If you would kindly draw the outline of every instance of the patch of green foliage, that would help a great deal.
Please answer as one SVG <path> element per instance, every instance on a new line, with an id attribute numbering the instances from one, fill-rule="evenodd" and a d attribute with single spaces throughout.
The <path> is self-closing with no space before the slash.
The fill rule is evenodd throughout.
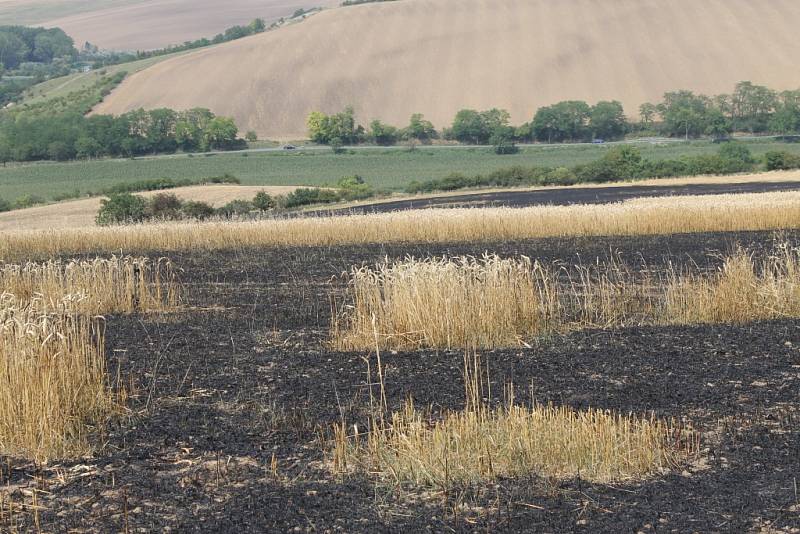
<path id="1" fill-rule="evenodd" d="M 653 161 L 644 159 L 640 150 L 630 145 L 620 145 L 609 150 L 600 158 L 592 162 L 571 167 L 530 167 L 516 166 L 497 170 L 488 174 L 468 176 L 461 173 L 453 173 L 443 178 L 421 182 L 411 182 L 405 192 L 414 193 L 454 190 L 479 187 L 503 187 L 549 185 L 569 185 L 583 183 L 603 183 L 641 179 L 701 175 L 726 175 L 755 170 L 757 162 L 746 145 L 731 142 L 724 145 L 714 154 L 705 154 L 673 160 L 661 160 Z"/>

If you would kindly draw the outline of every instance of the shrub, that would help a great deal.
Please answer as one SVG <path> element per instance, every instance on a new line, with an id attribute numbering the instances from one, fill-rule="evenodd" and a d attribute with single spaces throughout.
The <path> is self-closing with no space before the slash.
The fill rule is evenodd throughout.
<path id="1" fill-rule="evenodd" d="M 263 212 L 267 211 L 275 207 L 275 202 L 273 198 L 268 194 L 264 191 L 259 191 L 255 196 L 252 202 L 253 206 L 257 209 Z"/>
<path id="2" fill-rule="evenodd" d="M 559 167 L 552 170 L 547 173 L 542 182 L 543 185 L 573 185 L 577 183 L 577 177 L 573 171 L 565 167 Z"/>
<path id="3" fill-rule="evenodd" d="M 167 220 L 173 220 L 181 218 L 182 212 L 182 202 L 175 194 L 169 193 L 159 193 L 151 198 L 148 203 L 147 212 L 147 217 L 151 218 Z"/>
<path id="4" fill-rule="evenodd" d="M 309 205 L 313 204 L 330 203 L 340 200 L 339 194 L 335 191 L 316 188 L 300 188 L 287 195 L 284 200 L 284 207 L 291 208 Z"/>
<path id="5" fill-rule="evenodd" d="M 147 204 L 144 198 L 127 193 L 110 194 L 110 198 L 101 200 L 101 207 L 96 218 L 97 225 L 106 225 L 143 222 L 147 215 Z"/>
<path id="6" fill-rule="evenodd" d="M 217 210 L 217 212 L 220 216 L 228 218 L 246 216 L 253 210 L 253 205 L 250 201 L 244 200 L 233 200 L 228 203 Z"/>
<path id="7" fill-rule="evenodd" d="M 201 185 L 206 184 L 241 184 L 241 181 L 236 176 L 226 173 L 220 176 L 212 177 L 202 180 L 199 182 Z"/>
<path id="8" fill-rule="evenodd" d="M 745 165 L 751 165 L 755 163 L 755 161 L 750 150 L 746 145 L 736 142 L 730 142 L 723 145 L 718 151 L 718 155 L 724 159 L 733 162 L 739 162 Z"/>
<path id="9" fill-rule="evenodd" d="M 339 194 L 342 200 L 352 201 L 370 198 L 374 195 L 374 190 L 370 185 L 365 183 L 364 179 L 358 175 L 353 175 L 341 178 L 337 185 L 340 189 Z"/>
<path id="10" fill-rule="evenodd" d="M 14 204 L 14 209 L 22 209 L 42 204 L 45 202 L 43 198 L 35 195 L 27 195 L 17 199 Z"/>
<path id="11" fill-rule="evenodd" d="M 11 203 L 4 199 L 0 198 L 0 212 L 4 212 L 9 211 L 13 208 L 12 207 Z"/>
<path id="12" fill-rule="evenodd" d="M 800 156 L 795 155 L 784 151 L 770 151 L 765 154 L 765 162 L 766 170 L 770 171 L 779 170 L 788 170 L 800 168 Z"/>
<path id="13" fill-rule="evenodd" d="M 52 197 L 54 201 L 59 202 L 65 200 L 80 198 L 81 194 L 80 190 L 76 188 L 72 191 L 61 193 L 56 194 Z"/>
<path id="14" fill-rule="evenodd" d="M 578 181 L 599 183 L 637 178 L 641 175 L 643 160 L 640 152 L 637 148 L 629 146 L 619 146 L 611 149 L 599 160 L 580 166 L 576 167 L 575 171 Z"/>
<path id="15" fill-rule="evenodd" d="M 215 213 L 214 208 L 208 203 L 197 201 L 188 201 L 182 204 L 182 212 L 185 217 L 198 220 L 204 220 L 212 217 Z"/>

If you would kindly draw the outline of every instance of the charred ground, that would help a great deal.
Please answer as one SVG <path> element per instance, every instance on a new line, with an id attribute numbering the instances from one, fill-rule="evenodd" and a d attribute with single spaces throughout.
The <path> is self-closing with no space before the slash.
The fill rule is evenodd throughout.
<path id="1" fill-rule="evenodd" d="M 650 481 L 612 485 L 530 478 L 447 492 L 391 491 L 364 477 L 340 478 L 327 470 L 322 439 L 336 421 L 366 424 L 369 397 L 364 353 L 336 353 L 326 344 L 331 322 L 331 295 L 343 292 L 342 271 L 388 258 L 495 253 L 506 256 L 522 254 L 548 262 L 594 261 L 618 254 L 639 268 L 653 268 L 668 261 L 717 267 L 711 256 L 740 244 L 760 254 L 769 250 L 772 234 L 750 233 L 622 238 L 544 240 L 502 244 L 369 246 L 173 254 L 189 293 L 185 310 L 168 316 L 112 317 L 106 326 L 109 367 L 129 383 L 131 415 L 115 422 L 102 437 L 104 446 L 94 458 L 41 469 L 11 461 L 2 472 L 20 502 L 38 474 L 49 484 L 40 501 L 42 527 L 50 531 L 383 531 L 515 531 L 656 532 L 696 532 L 787 531 L 800 528 L 797 480 L 800 476 L 800 323 L 784 320 L 737 326 L 652 327 L 607 331 L 582 331 L 538 341 L 532 348 L 483 352 L 497 401 L 506 382 L 516 383 L 518 400 L 606 408 L 680 419 L 704 433 L 702 460 Z M 408 396 L 435 411 L 463 407 L 462 352 L 384 353 L 389 409 L 398 408 Z M 31 510 L 17 517 L 34 530 Z"/>

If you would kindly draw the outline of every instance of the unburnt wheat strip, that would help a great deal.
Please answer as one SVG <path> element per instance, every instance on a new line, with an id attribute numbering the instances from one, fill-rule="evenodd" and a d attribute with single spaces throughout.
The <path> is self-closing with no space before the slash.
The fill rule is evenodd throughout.
<path id="1" fill-rule="evenodd" d="M 660 273 L 638 272 L 617 261 L 587 266 L 544 266 L 527 258 L 504 259 L 491 255 L 482 258 L 414 259 L 355 269 L 351 272 L 347 302 L 335 319 L 332 334 L 334 345 L 340 349 L 371 350 L 377 344 L 381 348 L 487 348 L 519 346 L 539 335 L 579 328 L 607 328 L 631 326 L 710 323 L 737 323 L 786 317 L 800 317 L 800 249 L 781 243 L 765 260 L 757 261 L 747 251 L 738 250 L 725 259 L 718 271 L 707 273 L 672 266 Z"/>
<path id="2" fill-rule="evenodd" d="M 0 235 L 0 259 L 7 261 L 72 253 L 126 251 L 217 249 L 274 246 L 305 246 L 397 242 L 443 242 L 520 239 L 565 236 L 641 235 L 719 231 L 770 230 L 800 228 L 800 192 L 639 199 L 608 205 L 542 206 L 525 208 L 437 209 L 378 214 L 329 217 L 312 217 L 245 222 L 174 223 L 148 225 L 7 233 Z"/>
<path id="3" fill-rule="evenodd" d="M 699 450 L 699 435 L 689 429 L 649 416 L 641 416 L 594 409 L 578 410 L 550 405 L 519 406 L 514 402 L 513 387 L 507 388 L 506 404 L 499 408 L 490 408 L 485 401 L 481 384 L 485 383 L 479 356 L 465 356 L 465 385 L 466 407 L 463 411 L 448 412 L 436 417 L 419 411 L 409 399 L 403 410 L 394 413 L 385 420 L 374 417 L 371 427 L 360 434 L 357 426 L 349 427 L 345 422 L 335 425 L 331 456 L 333 469 L 340 473 L 364 472 L 376 475 L 390 485 L 412 485 L 438 489 L 534 474 L 542 477 L 571 478 L 576 476 L 597 482 L 644 478 L 657 475 L 695 457 Z"/>
<path id="4" fill-rule="evenodd" d="M 115 256 L 108 259 L 79 260 L 67 262 L 53 260 L 41 263 L 29 262 L 21 265 L 9 264 L 0 265 L 0 292 L 11 293 L 20 303 L 35 303 L 35 307 L 41 311 L 49 312 L 62 310 L 90 314 L 113 313 L 129 313 L 137 311 L 160 311 L 174 307 L 180 302 L 181 292 L 173 264 L 165 259 L 154 260 L 126 256 L 122 257 Z"/>
<path id="5" fill-rule="evenodd" d="M 113 396 L 106 382 L 103 323 L 101 319 L 75 315 L 45 314 L 34 310 L 14 307 L 14 301 L 5 296 L 0 307 L 0 454 L 27 458 L 43 462 L 50 459 L 81 456 L 92 452 L 91 435 L 116 409 Z"/>

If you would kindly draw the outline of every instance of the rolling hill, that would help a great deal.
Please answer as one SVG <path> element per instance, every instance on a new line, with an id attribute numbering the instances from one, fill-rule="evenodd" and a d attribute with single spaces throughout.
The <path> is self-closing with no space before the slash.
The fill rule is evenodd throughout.
<path id="1" fill-rule="evenodd" d="M 800 40 L 796 40 L 796 28 L 800 26 L 800 4 L 794 0 L 669 0 L 403 0 L 327 10 L 299 24 L 167 60 L 131 76 L 96 111 L 102 113 L 119 113 L 138 108 L 206 106 L 219 114 L 233 116 L 242 130 L 254 130 L 263 136 L 279 139 L 305 137 L 305 116 L 314 109 L 332 113 L 352 104 L 363 122 L 375 118 L 404 126 L 412 112 L 422 112 L 439 127 L 448 124 L 458 108 L 508 108 L 515 123 L 529 120 L 537 107 L 568 99 L 621 100 L 632 116 L 641 102 L 658 100 L 665 91 L 685 88 L 706 93 L 730 92 L 737 81 L 748 80 L 778 89 L 800 88 Z"/>
<path id="2" fill-rule="evenodd" d="M 0 0 L 0 19 L 3 24 L 21 24 L 63 28 L 73 38 L 79 47 L 87 41 L 106 49 L 130 50 L 149 50 L 203 37 L 211 37 L 236 24 L 245 24 L 257 17 L 262 17 L 268 22 L 291 15 L 297 8 L 322 7 L 338 5 L 338 0 L 316 0 L 312 3 L 296 0 L 89 0 L 74 1 L 53 0 Z"/>

